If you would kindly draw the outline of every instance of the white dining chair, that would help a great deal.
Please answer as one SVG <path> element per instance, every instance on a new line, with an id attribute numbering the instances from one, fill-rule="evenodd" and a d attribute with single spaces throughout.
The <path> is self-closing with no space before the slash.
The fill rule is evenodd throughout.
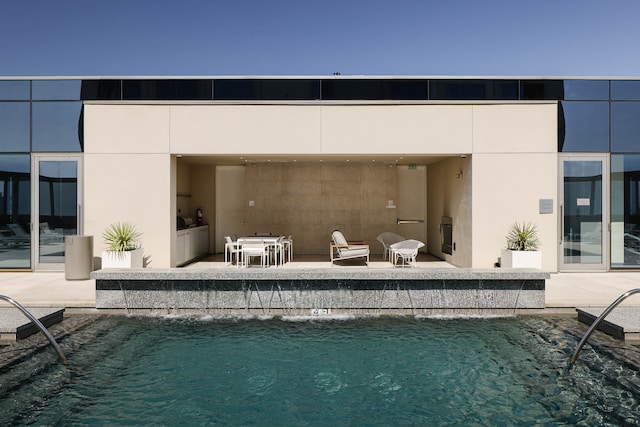
<path id="1" fill-rule="evenodd" d="M 230 260 L 232 264 L 234 254 L 236 259 L 236 264 L 239 265 L 240 261 L 239 257 L 240 253 L 240 248 L 237 241 L 235 241 L 229 236 L 225 236 L 225 266 L 228 266 L 228 260 Z"/>
<path id="2" fill-rule="evenodd" d="M 264 241 L 260 240 L 246 240 L 241 243 L 242 262 L 244 267 L 249 267 L 251 258 L 256 257 L 260 257 L 261 261 L 261 267 L 269 267 L 269 247 Z"/>
<path id="3" fill-rule="evenodd" d="M 283 238 L 282 241 L 284 252 L 287 254 L 288 262 L 291 262 L 292 258 L 293 248 L 293 239 L 291 234 L 287 238 Z"/>

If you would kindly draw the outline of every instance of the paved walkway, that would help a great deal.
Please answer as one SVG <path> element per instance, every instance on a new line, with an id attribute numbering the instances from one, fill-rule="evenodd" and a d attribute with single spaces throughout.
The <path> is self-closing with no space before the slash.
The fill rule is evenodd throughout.
<path id="1" fill-rule="evenodd" d="M 64 273 L 58 272 L 19 273 L 3 272 L 0 275 L 0 295 L 9 296 L 24 306 L 33 307 L 48 307 L 91 308 L 95 307 L 95 280 L 67 281 L 64 277 Z M 551 274 L 551 279 L 547 281 L 546 292 L 546 307 L 551 308 L 565 308 L 603 306 L 607 306 L 623 293 L 631 289 L 640 288 L 640 272 L 608 272 L 606 273 L 558 273 Z M 640 306 L 640 295 L 636 295 L 629 298 L 623 305 L 632 306 Z M 0 300 L 0 306 L 9 305 Z"/>

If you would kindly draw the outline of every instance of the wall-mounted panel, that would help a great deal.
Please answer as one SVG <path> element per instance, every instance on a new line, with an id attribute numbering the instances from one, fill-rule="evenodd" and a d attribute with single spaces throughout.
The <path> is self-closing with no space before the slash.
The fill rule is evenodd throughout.
<path id="1" fill-rule="evenodd" d="M 415 154 L 471 153 L 472 117 L 470 105 L 438 105 L 406 106 L 393 105 L 389 106 L 322 106 L 322 152 L 329 154 L 393 154 L 398 153 Z"/>
<path id="2" fill-rule="evenodd" d="M 247 153 L 260 154 L 320 154 L 320 106 L 280 106 L 239 105 L 201 106 L 171 106 L 171 153 L 190 154 L 243 154 Z"/>
<path id="3" fill-rule="evenodd" d="M 130 105 L 85 105 L 84 109 L 85 123 L 85 153 L 169 153 L 170 117 L 170 106 Z"/>
<path id="4" fill-rule="evenodd" d="M 498 105 L 473 105 L 473 153 L 512 153 L 557 152 L 557 104 L 535 104 L 524 105 L 520 104 Z"/>

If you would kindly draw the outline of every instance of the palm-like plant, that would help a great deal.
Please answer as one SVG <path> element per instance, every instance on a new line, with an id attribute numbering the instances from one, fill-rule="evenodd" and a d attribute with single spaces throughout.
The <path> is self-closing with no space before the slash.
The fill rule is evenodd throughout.
<path id="1" fill-rule="evenodd" d="M 127 223 L 115 223 L 108 227 L 103 234 L 103 238 L 108 247 L 109 251 L 123 252 L 133 250 L 141 247 L 138 240 L 142 233 L 137 232 L 134 225 Z"/>
<path id="2" fill-rule="evenodd" d="M 507 243 L 507 249 L 518 251 L 535 251 L 539 249 L 540 245 L 540 241 L 537 234 L 538 232 L 536 225 L 529 223 L 524 223 L 520 224 L 516 222 L 510 228 L 506 237 Z"/>

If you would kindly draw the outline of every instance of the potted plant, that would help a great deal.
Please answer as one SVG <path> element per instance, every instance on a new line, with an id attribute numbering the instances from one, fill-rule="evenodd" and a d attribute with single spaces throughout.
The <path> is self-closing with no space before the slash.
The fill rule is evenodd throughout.
<path id="1" fill-rule="evenodd" d="M 508 268 L 534 268 L 541 269 L 542 261 L 541 253 L 539 250 L 541 244 L 538 235 L 537 225 L 530 223 L 519 223 L 517 222 L 511 225 L 506 237 L 507 245 L 506 249 L 502 249 L 501 260 L 501 267 Z"/>
<path id="2" fill-rule="evenodd" d="M 103 234 L 103 238 L 107 246 L 106 250 L 102 251 L 102 268 L 143 268 L 143 251 L 140 245 L 139 239 L 141 235 L 132 224 L 122 222 L 113 224 L 108 227 Z"/>

